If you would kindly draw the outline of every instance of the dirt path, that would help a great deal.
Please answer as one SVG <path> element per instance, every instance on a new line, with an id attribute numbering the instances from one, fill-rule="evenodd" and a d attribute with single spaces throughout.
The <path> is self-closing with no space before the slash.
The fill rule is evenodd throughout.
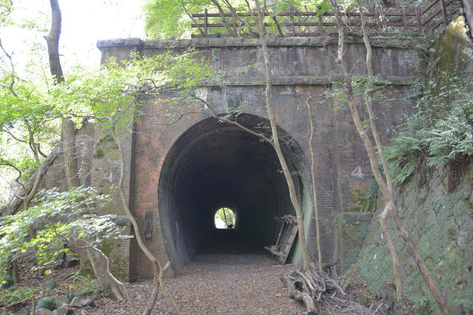
<path id="1" fill-rule="evenodd" d="M 287 291 L 280 280 L 282 276 L 296 269 L 291 265 L 281 266 L 265 252 L 257 251 L 249 253 L 243 253 L 239 250 L 224 253 L 213 251 L 198 255 L 193 262 L 186 267 L 176 279 L 165 279 L 167 286 L 176 299 L 183 315 L 192 314 L 233 314 L 258 315 L 268 314 L 275 315 L 279 314 L 296 315 L 303 314 L 304 307 L 288 297 Z M 142 313 L 150 294 L 152 286 L 151 280 L 144 280 L 125 284 L 129 292 L 132 309 L 124 302 L 119 303 L 100 294 L 91 306 L 75 309 L 74 314 L 108 314 L 119 315 L 138 314 Z M 46 296 L 54 296 L 60 301 L 65 301 L 67 289 L 71 281 L 70 276 L 77 273 L 78 267 L 54 270 L 52 274 L 41 277 L 35 277 L 31 271 L 23 264 L 20 285 L 38 289 L 37 293 Z M 321 311 L 321 314 L 342 314 L 346 315 L 361 314 L 373 314 L 373 312 L 354 302 L 349 302 L 343 309 L 335 305 Z M 153 314 L 175 314 L 170 304 L 164 296 L 161 289 Z M 23 309 L 28 303 L 6 309 L 1 307 L 0 314 L 23 314 Z M 57 287 L 51 291 L 46 290 L 46 284 L 53 279 L 58 281 Z"/>
<path id="2" fill-rule="evenodd" d="M 266 254 L 203 254 L 196 257 L 195 261 L 188 265 L 176 279 L 166 279 L 166 283 L 174 295 L 181 309 L 182 314 L 303 314 L 301 306 L 289 299 L 281 281 L 280 277 L 295 268 L 291 265 L 281 266 Z M 135 308 L 133 312 L 137 312 L 144 307 L 152 282 L 144 281 L 127 284 Z M 96 309 L 83 309 L 79 314 L 131 314 L 125 306 L 102 299 L 96 302 Z M 162 294 L 159 295 L 154 314 L 174 314 L 171 307 Z"/>

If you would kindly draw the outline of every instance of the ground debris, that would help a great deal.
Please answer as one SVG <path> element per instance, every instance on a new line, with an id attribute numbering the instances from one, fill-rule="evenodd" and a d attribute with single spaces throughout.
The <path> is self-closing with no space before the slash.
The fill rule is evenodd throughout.
<path id="1" fill-rule="evenodd" d="M 331 313 L 348 314 L 375 314 L 371 310 L 355 302 L 349 300 L 346 293 L 338 283 L 337 279 L 332 278 L 326 273 L 318 269 L 314 263 L 310 263 L 307 271 L 294 270 L 280 278 L 288 289 L 289 297 L 303 303 L 306 309 L 305 313 L 309 315 L 327 313 L 327 311 Z"/>

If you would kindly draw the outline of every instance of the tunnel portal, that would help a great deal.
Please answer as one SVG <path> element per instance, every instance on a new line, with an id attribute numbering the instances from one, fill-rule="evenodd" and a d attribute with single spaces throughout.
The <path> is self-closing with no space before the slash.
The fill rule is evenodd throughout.
<path id="1" fill-rule="evenodd" d="M 236 250 L 247 253 L 260 250 L 276 241 L 280 223 L 274 221 L 274 217 L 295 213 L 290 201 L 286 183 L 276 154 L 271 146 L 259 138 L 233 125 L 222 123 L 213 118 L 208 118 L 198 123 L 185 132 L 174 144 L 167 155 L 162 168 L 158 190 L 160 218 L 168 256 L 175 272 L 179 272 L 199 252 L 215 248 L 221 251 Z M 300 174 L 302 152 L 298 145 L 281 129 L 280 134 L 283 150 L 296 182 L 296 188 L 302 200 L 302 180 Z M 229 207 L 235 212 L 236 218 L 234 229 L 217 230 L 215 226 L 214 219 L 215 212 L 222 207 Z M 244 125 L 253 129 L 268 130 L 268 121 L 254 115 L 244 114 L 238 117 L 238 121 Z"/>

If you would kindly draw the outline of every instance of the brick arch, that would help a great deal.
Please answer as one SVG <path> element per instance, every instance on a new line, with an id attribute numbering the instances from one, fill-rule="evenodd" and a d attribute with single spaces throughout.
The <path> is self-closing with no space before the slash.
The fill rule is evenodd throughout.
<path id="1" fill-rule="evenodd" d="M 260 250 L 276 241 L 279 226 L 274 217 L 294 213 L 289 199 L 287 185 L 281 172 L 278 159 L 272 147 L 255 136 L 228 124 L 223 124 L 211 117 L 197 123 L 184 132 L 171 147 L 162 165 L 158 189 L 158 206 L 162 233 L 165 241 L 167 254 L 172 264 L 174 272 L 179 272 L 201 250 L 215 249 L 224 245 L 228 247 L 237 246 L 239 250 L 250 252 Z M 304 155 L 298 144 L 287 132 L 280 130 L 284 151 L 295 177 L 298 192 L 300 199 L 306 198 L 306 176 Z M 239 225 L 235 231 L 216 231 L 213 222 L 214 209 L 224 206 L 236 209 L 239 215 Z M 254 115 L 242 114 L 238 118 L 242 124 L 254 128 L 263 125 L 267 126 L 267 120 Z M 227 238 L 228 242 L 222 244 L 218 241 Z M 233 234 L 226 237 L 225 232 Z"/>

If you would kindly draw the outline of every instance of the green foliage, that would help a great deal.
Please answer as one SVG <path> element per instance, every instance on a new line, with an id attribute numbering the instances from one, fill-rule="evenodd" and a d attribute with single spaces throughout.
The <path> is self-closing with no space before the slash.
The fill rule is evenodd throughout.
<path id="1" fill-rule="evenodd" d="M 91 294 L 98 293 L 102 292 L 102 288 L 97 284 L 97 282 L 86 279 L 88 280 L 84 280 L 77 288 L 77 294 L 82 295 L 87 295 Z"/>
<path id="2" fill-rule="evenodd" d="M 149 38 L 176 39 L 189 32 L 191 19 L 186 15 L 185 10 L 194 13 L 203 13 L 206 7 L 212 7 L 211 0 L 149 0 L 144 8 L 146 19 L 145 29 L 146 33 Z"/>
<path id="3" fill-rule="evenodd" d="M 94 293 L 98 293 L 102 292 L 102 288 L 94 281 L 93 281 L 87 277 L 83 276 L 80 271 L 78 271 L 70 276 L 69 279 L 73 281 L 75 283 L 70 286 L 74 289 L 71 292 L 70 297 L 71 301 L 74 296 L 81 296 L 90 294 Z"/>
<path id="4" fill-rule="evenodd" d="M 58 302 L 56 298 L 52 297 L 44 297 L 42 298 L 41 298 L 38 304 L 38 307 L 41 309 L 48 309 L 48 310 L 52 311 L 56 309 L 58 305 Z"/>
<path id="5" fill-rule="evenodd" d="M 376 210 L 377 203 L 378 197 L 378 191 L 379 187 L 376 181 L 374 179 L 370 181 L 368 189 L 365 193 L 362 199 L 361 204 L 361 208 L 360 212 L 364 214 L 368 213 L 373 214 Z"/>
<path id="6" fill-rule="evenodd" d="M 35 289 L 24 287 L 17 288 L 15 287 L 11 287 L 8 289 L 4 289 L 0 290 L 0 305 L 8 305 L 31 298 L 36 291 Z"/>
<path id="7" fill-rule="evenodd" d="M 11 22 L 10 14 L 11 14 L 13 8 L 13 4 L 11 0 L 0 0 L 0 27 L 10 24 Z"/>
<path id="8" fill-rule="evenodd" d="M 422 127 L 419 116 L 415 116 L 410 119 L 406 125 L 406 129 L 398 133 L 390 145 L 386 147 L 384 151 L 389 164 L 389 168 L 392 176 L 393 181 L 401 183 L 405 182 L 413 173 L 419 163 L 419 159 L 427 150 L 427 144 L 425 138 L 425 131 Z"/>
<path id="9" fill-rule="evenodd" d="M 385 149 L 394 181 L 403 182 L 415 171 L 419 159 L 423 154 L 428 156 L 427 165 L 437 168 L 444 166 L 454 161 L 457 156 L 473 156 L 473 84 L 468 80 L 468 76 L 461 77 L 453 76 L 448 87 L 442 88 L 440 93 L 433 101 L 430 94 L 421 97 L 418 103 L 419 113 L 408 121 L 404 130 L 398 134 L 390 146 Z M 424 105 L 428 101 L 430 105 Z"/>
<path id="10" fill-rule="evenodd" d="M 9 262 L 17 258 L 29 248 L 36 247 L 38 264 L 46 268 L 51 267 L 58 254 L 70 251 L 64 244 L 78 242 L 89 246 L 99 246 L 104 239 L 121 239 L 130 238 L 122 233 L 122 229 L 113 222 L 114 215 L 97 215 L 110 199 L 107 195 L 98 195 L 96 190 L 90 187 L 76 187 L 64 192 L 60 192 L 56 189 L 44 190 L 40 192 L 41 197 L 37 200 L 37 204 L 27 210 L 14 215 L 2 217 L 0 229 L 0 279 L 3 283 L 6 274 Z M 30 239 L 29 234 L 30 225 L 38 227 L 36 238 Z"/>
<path id="11" fill-rule="evenodd" d="M 15 283 L 13 277 L 9 275 L 6 275 L 4 278 L 4 282 L 1 286 L 2 289 L 7 289 L 13 287 Z"/>
<path id="12" fill-rule="evenodd" d="M 393 176 L 397 182 L 404 182 L 414 171 L 419 163 L 419 158 L 427 157 L 427 164 L 432 167 L 437 168 L 448 165 L 461 156 L 473 156 L 473 84 L 471 80 L 471 69 L 467 66 L 472 62 L 471 52 L 473 48 L 465 36 L 465 28 L 462 22 L 458 20 L 451 24 L 437 40 L 436 44 L 429 51 L 432 57 L 428 67 L 428 76 L 424 81 L 418 80 L 414 85 L 414 95 L 417 99 L 418 114 L 409 120 L 403 131 L 399 133 L 393 143 L 386 150 Z"/>

